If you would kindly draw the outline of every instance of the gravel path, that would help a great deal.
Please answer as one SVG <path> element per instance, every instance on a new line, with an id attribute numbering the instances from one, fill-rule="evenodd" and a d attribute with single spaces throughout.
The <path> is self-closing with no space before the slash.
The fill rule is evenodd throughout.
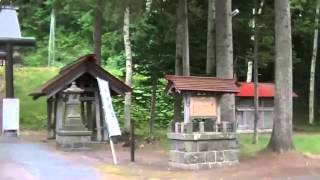
<path id="1" fill-rule="evenodd" d="M 40 144 L 32 143 L 22 143 L 17 140 L 13 138 L 6 138 L 0 137 L 0 180 L 9 179 L 22 179 L 27 180 L 31 179 L 60 180 L 66 180 L 75 179 L 79 180 L 94 179 L 99 179 L 99 175 L 94 168 L 85 164 L 77 163 L 70 161 L 62 156 L 56 152 L 51 150 L 44 145 Z"/>

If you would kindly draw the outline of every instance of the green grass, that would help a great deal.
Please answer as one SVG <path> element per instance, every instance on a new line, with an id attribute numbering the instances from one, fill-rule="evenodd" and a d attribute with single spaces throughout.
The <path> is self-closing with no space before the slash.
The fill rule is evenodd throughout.
<path id="1" fill-rule="evenodd" d="M 293 139 L 296 150 L 303 153 L 318 154 L 320 154 L 320 133 L 316 134 L 317 133 L 295 133 Z M 255 145 L 253 144 L 252 143 L 252 135 L 250 134 L 241 134 L 240 137 L 240 153 L 242 157 L 249 157 L 254 156 L 259 152 L 265 149 L 268 144 L 270 138 L 270 134 L 261 134 L 259 137 L 259 143 Z"/>
<path id="2" fill-rule="evenodd" d="M 252 144 L 252 134 L 240 134 L 239 138 L 240 142 L 240 154 L 241 158 L 245 158 L 252 157 L 256 156 L 259 152 L 263 151 L 267 146 L 269 142 L 270 136 L 270 134 L 259 134 L 259 143 L 257 144 Z M 305 153 L 316 154 L 320 154 L 320 133 L 303 133 L 295 132 L 293 138 L 295 147 L 298 152 Z M 163 130 L 159 131 L 156 131 L 155 135 L 156 139 L 160 142 L 161 146 L 165 149 L 169 149 L 169 142 L 166 136 L 167 131 Z"/>
<path id="3" fill-rule="evenodd" d="M 21 128 L 33 129 L 34 130 L 43 129 L 46 124 L 46 102 L 45 98 L 41 98 L 35 101 L 28 95 L 35 90 L 41 85 L 54 76 L 58 73 L 58 68 L 33 68 L 27 67 L 29 68 L 14 68 L 14 76 L 15 96 L 20 99 L 20 122 Z M 2 67 L 0 70 L 0 74 L 4 79 L 3 73 L 4 75 L 4 70 Z"/>

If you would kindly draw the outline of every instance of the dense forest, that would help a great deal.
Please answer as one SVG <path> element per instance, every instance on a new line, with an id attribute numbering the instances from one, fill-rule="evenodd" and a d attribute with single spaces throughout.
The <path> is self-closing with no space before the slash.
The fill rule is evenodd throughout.
<path id="1" fill-rule="evenodd" d="M 177 0 L 154 0 L 118 1 L 112 0 L 108 1 L 76 0 L 18 0 L 13 2 L 18 8 L 19 16 L 23 35 L 35 37 L 37 41 L 36 49 L 21 49 L 21 53 L 23 66 L 43 67 L 50 66 L 61 67 L 73 61 L 84 54 L 93 53 L 95 49 L 94 45 L 97 40 L 97 28 L 101 27 L 101 63 L 109 71 L 124 79 L 126 62 L 124 35 L 124 18 L 129 6 L 130 26 L 130 41 L 132 48 L 133 75 L 134 73 L 133 84 L 134 89 L 132 114 L 135 120 L 147 122 L 152 117 L 156 119 L 155 127 L 166 127 L 173 116 L 173 101 L 164 92 L 164 74 L 175 74 L 177 6 Z M 274 0 L 262 0 L 261 11 L 255 18 L 254 23 L 252 10 L 256 4 L 254 0 L 240 0 L 232 2 L 232 9 L 240 11 L 232 18 L 233 38 L 233 54 L 235 73 L 238 81 L 246 81 L 248 62 L 254 58 L 253 22 L 258 33 L 257 42 L 259 49 L 258 55 L 259 81 L 266 82 L 274 82 L 275 45 L 274 30 Z M 293 53 L 293 89 L 300 96 L 294 100 L 294 113 L 299 116 L 293 117 L 307 121 L 310 70 L 313 48 L 313 42 L 315 25 L 314 21 L 316 14 L 316 0 L 309 1 L 305 0 L 291 0 L 291 6 Z M 190 68 L 190 75 L 206 75 L 208 16 L 209 1 L 188 0 L 188 13 Z M 54 58 L 48 59 L 48 45 L 50 37 L 50 25 L 53 14 L 55 18 L 55 41 Z M 320 77 L 319 72 L 320 66 L 318 64 L 315 71 L 315 105 L 319 105 Z M 122 100 L 116 100 L 117 106 L 122 106 Z M 96 17 L 100 11 L 101 19 Z M 152 101 L 156 102 L 156 106 L 152 106 Z M 316 115 L 320 113 L 315 107 Z M 168 104 L 172 104 L 172 108 L 168 108 Z M 119 112 L 124 108 L 118 108 Z"/>

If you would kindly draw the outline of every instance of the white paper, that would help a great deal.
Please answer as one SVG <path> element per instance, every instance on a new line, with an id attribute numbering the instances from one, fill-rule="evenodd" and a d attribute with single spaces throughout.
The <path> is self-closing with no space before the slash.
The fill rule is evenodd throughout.
<path id="1" fill-rule="evenodd" d="M 108 133 L 109 137 L 113 136 L 117 136 L 121 135 L 121 132 L 118 120 L 115 113 L 112 103 L 112 100 L 109 87 L 109 83 L 103 79 L 97 78 L 100 94 L 102 102 L 104 120 L 106 124 L 108 129 Z"/>

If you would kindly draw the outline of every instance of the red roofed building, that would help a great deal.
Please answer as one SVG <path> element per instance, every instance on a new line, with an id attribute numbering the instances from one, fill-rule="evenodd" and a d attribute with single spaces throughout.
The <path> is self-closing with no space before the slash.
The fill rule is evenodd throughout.
<path id="1" fill-rule="evenodd" d="M 237 98 L 236 103 L 236 117 L 238 124 L 238 130 L 253 130 L 254 118 L 254 83 L 240 82 L 242 83 L 238 83 L 240 91 L 236 94 Z M 259 129 L 264 130 L 271 130 L 273 125 L 273 115 L 274 105 L 275 87 L 274 83 L 258 83 L 259 108 L 259 112 L 260 118 L 258 124 Z M 298 96 L 292 91 L 293 98 Z"/>

